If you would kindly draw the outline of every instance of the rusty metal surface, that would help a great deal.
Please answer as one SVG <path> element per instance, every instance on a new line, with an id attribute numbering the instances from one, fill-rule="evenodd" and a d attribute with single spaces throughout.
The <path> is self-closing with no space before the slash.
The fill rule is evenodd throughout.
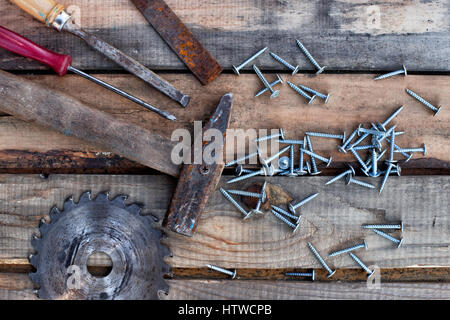
<path id="1" fill-rule="evenodd" d="M 215 188 L 224 168 L 224 162 L 210 164 L 206 164 L 202 158 L 203 164 L 194 164 L 184 165 L 181 171 L 176 189 L 171 202 L 165 224 L 172 231 L 188 236 L 192 236 L 197 226 L 200 216 L 204 209 L 209 196 Z M 213 128 L 219 130 L 225 139 L 225 133 L 230 121 L 232 105 L 233 105 L 233 93 L 228 93 L 222 97 L 218 106 L 215 112 L 203 129 L 204 131 Z M 208 145 L 214 141 L 203 144 L 203 151 Z"/>
<path id="2" fill-rule="evenodd" d="M 180 104 L 185 108 L 189 103 L 190 97 L 174 87 L 168 82 L 144 66 L 134 59 L 125 54 L 116 48 L 112 46 L 91 34 L 87 33 L 75 24 L 69 23 L 65 25 L 63 30 L 73 34 L 82 39 L 93 48 L 121 66 L 126 70 L 148 83 L 161 92 Z"/>
<path id="3" fill-rule="evenodd" d="M 169 249 L 160 242 L 163 234 L 160 230 L 153 228 L 153 217 L 140 215 L 141 206 L 134 204 L 126 205 L 127 196 L 120 195 L 110 200 L 107 193 L 100 193 L 93 201 L 89 192 L 84 192 L 76 204 L 71 196 L 64 203 L 62 212 L 55 207 L 50 212 L 50 223 L 42 221 L 39 228 L 41 236 L 33 239 L 32 244 L 36 251 L 30 258 L 30 263 L 36 268 L 36 272 L 30 273 L 31 280 L 39 287 L 38 296 L 44 299 L 86 299 L 91 300 L 158 299 L 160 291 L 167 293 L 169 289 L 163 278 L 171 269 L 162 259 L 170 254 Z M 91 273 L 87 266 L 88 258 L 95 252 L 102 252 L 110 257 L 112 264 L 109 274 L 100 277 Z"/>
<path id="4" fill-rule="evenodd" d="M 200 81 L 204 86 L 212 81 L 221 73 L 223 69 L 220 65 L 204 47 L 195 36 L 183 23 L 163 0 L 131 0 L 154 28 L 178 56 Z"/>

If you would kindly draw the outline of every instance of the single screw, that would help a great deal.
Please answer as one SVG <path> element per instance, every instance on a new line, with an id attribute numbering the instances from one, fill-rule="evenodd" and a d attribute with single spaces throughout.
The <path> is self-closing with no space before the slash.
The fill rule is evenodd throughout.
<path id="1" fill-rule="evenodd" d="M 316 162 L 314 158 L 315 157 L 310 157 L 311 164 L 312 166 L 312 171 L 309 173 L 312 175 L 317 175 L 321 173 L 322 172 L 318 171 Z M 310 138 L 307 134 L 305 137 L 306 143 L 307 141 L 307 146 L 309 150 L 309 151 L 314 152 L 312 145 L 312 143 Z M 303 152 L 302 148 L 300 151 Z"/>
<path id="2" fill-rule="evenodd" d="M 248 191 L 240 190 L 226 190 L 226 192 L 228 192 L 230 194 L 238 195 L 246 197 L 260 198 L 263 196 L 259 193 L 249 192 Z"/>
<path id="3" fill-rule="evenodd" d="M 387 160 L 391 163 L 395 163 L 394 159 L 394 155 L 395 147 L 394 149 L 395 141 L 395 132 L 396 131 L 392 130 L 390 136 L 390 149 L 389 160 Z"/>
<path id="4" fill-rule="evenodd" d="M 328 102 L 330 95 L 330 94 L 325 95 L 315 90 L 305 86 L 301 85 L 299 85 L 303 90 L 313 94 L 323 99 L 325 104 Z"/>
<path id="5" fill-rule="evenodd" d="M 255 172 L 255 170 L 245 169 L 242 165 L 238 165 L 235 169 L 235 174 L 236 176 L 240 176 L 244 173 L 250 173 Z"/>
<path id="6" fill-rule="evenodd" d="M 272 205 L 271 206 L 272 208 L 279 213 L 284 215 L 294 220 L 298 224 L 300 221 L 300 217 L 302 216 L 297 216 L 292 214 L 285 210 L 279 207 Z"/>
<path id="7" fill-rule="evenodd" d="M 405 91 L 417 100 L 433 111 L 434 111 L 434 116 L 436 116 L 439 112 L 441 108 L 441 106 L 437 107 L 434 106 L 430 103 L 424 99 L 414 92 L 408 89 Z"/>
<path id="8" fill-rule="evenodd" d="M 260 162 L 265 166 L 269 165 L 270 161 L 271 162 L 285 152 L 291 147 L 289 146 L 288 146 L 284 148 L 277 153 L 273 155 L 266 159 L 262 159 L 264 158 L 260 157 Z"/>
<path id="9" fill-rule="evenodd" d="M 226 192 L 223 188 L 220 188 L 220 191 L 225 197 L 227 199 L 245 216 L 249 213 L 239 205 L 236 200 L 233 199 L 231 195 Z"/>
<path id="10" fill-rule="evenodd" d="M 374 80 L 379 80 L 384 79 L 400 74 L 404 74 L 406 78 L 407 74 L 407 71 L 405 66 L 403 64 L 402 68 L 403 67 L 402 69 L 388 73 L 375 77 Z"/>
<path id="11" fill-rule="evenodd" d="M 407 153 L 422 152 L 425 157 L 426 153 L 426 147 L 424 143 L 424 146 L 421 148 L 401 148 L 394 151 L 394 152 Z"/>
<path id="12" fill-rule="evenodd" d="M 273 134 L 266 136 L 255 139 L 254 141 L 257 142 L 268 140 L 269 140 L 280 137 L 284 140 L 284 132 L 282 128 L 280 128 L 279 131 L 279 133 Z M 258 152 L 257 153 L 258 155 Z"/>
<path id="13" fill-rule="evenodd" d="M 374 149 L 373 148 L 371 152 L 372 162 L 372 174 L 373 176 L 377 176 L 378 167 L 377 163 L 378 165 L 377 159 L 378 159 L 376 150 Z"/>
<path id="14" fill-rule="evenodd" d="M 240 158 L 226 163 L 225 166 L 226 167 L 228 167 L 238 163 L 246 160 L 258 155 L 259 153 L 260 152 L 255 152 L 253 153 Z"/>
<path id="15" fill-rule="evenodd" d="M 402 233 L 403 231 L 403 222 L 399 223 L 401 224 L 373 224 L 363 225 L 362 227 L 365 229 L 386 229 L 401 230 Z"/>
<path id="16" fill-rule="evenodd" d="M 321 67 L 311 55 L 309 52 L 298 39 L 296 41 L 299 47 L 302 51 L 307 57 L 310 61 L 318 70 L 316 73 L 316 75 L 317 75 L 323 72 L 323 71 L 326 67 L 327 66 Z"/>
<path id="17" fill-rule="evenodd" d="M 373 231 L 377 234 L 395 243 L 397 243 L 397 247 L 398 249 L 401 245 L 403 241 L 403 237 L 402 239 L 397 239 L 377 229 L 372 229 L 372 231 Z"/>
<path id="18" fill-rule="evenodd" d="M 393 166 L 394 166 L 392 162 L 386 161 L 387 166 L 388 166 L 384 174 L 382 182 L 380 188 L 379 193 L 381 193 L 386 183 L 391 171 Z"/>
<path id="19" fill-rule="evenodd" d="M 295 91 L 299 94 L 303 96 L 304 97 L 309 100 L 308 104 L 311 104 L 315 98 L 316 97 L 315 95 L 311 97 L 305 92 L 294 84 L 288 81 L 287 80 L 288 85 Z"/>
<path id="20" fill-rule="evenodd" d="M 217 271 L 231 276 L 233 280 L 234 279 L 235 279 L 237 273 L 236 269 L 233 271 L 228 270 L 220 267 L 208 264 L 206 266 L 211 269 L 215 271 Z"/>
<path id="21" fill-rule="evenodd" d="M 300 223 L 295 224 L 290 221 L 286 218 L 276 211 L 275 210 L 271 210 L 272 213 L 279 219 L 294 229 L 293 232 L 294 233 L 295 233 L 300 225 Z"/>
<path id="22" fill-rule="evenodd" d="M 310 132 L 306 132 L 307 135 L 316 137 L 329 138 L 339 139 L 345 141 L 346 136 L 345 131 L 343 135 L 333 134 L 326 133 Z"/>
<path id="23" fill-rule="evenodd" d="M 382 123 L 379 123 L 378 126 L 380 128 L 385 131 L 386 131 L 385 126 L 401 112 L 403 108 L 403 106 L 401 106 L 390 116 Z"/>
<path id="24" fill-rule="evenodd" d="M 366 133 L 377 136 L 381 136 L 380 137 L 384 135 L 385 134 L 379 131 L 380 130 L 369 129 L 363 128 L 361 124 L 360 124 L 358 128 L 358 136 L 362 135 L 360 134 L 362 133 Z"/>
<path id="25" fill-rule="evenodd" d="M 285 144 L 291 144 L 300 145 L 304 145 L 304 141 L 300 140 L 288 140 L 285 139 L 281 140 L 277 140 L 277 142 Z"/>
<path id="26" fill-rule="evenodd" d="M 290 203 L 289 206 L 289 210 L 294 214 L 296 213 L 295 210 L 306 203 L 310 201 L 319 195 L 319 193 L 316 193 L 306 198 L 295 204 Z"/>
<path id="27" fill-rule="evenodd" d="M 325 269 L 327 270 L 328 274 L 327 278 L 329 278 L 337 271 L 335 270 L 333 271 L 326 263 L 314 247 L 309 241 L 308 244 L 308 245 L 310 249 L 315 256 Z"/>
<path id="28" fill-rule="evenodd" d="M 267 50 L 267 47 L 266 47 L 262 49 L 255 54 L 253 55 L 238 66 L 236 68 L 233 64 L 232 68 L 234 72 L 238 75 L 240 75 L 239 71 L 245 66 L 249 63 L 255 59 Z"/>
<path id="29" fill-rule="evenodd" d="M 294 76 L 299 70 L 299 66 L 298 65 L 295 67 L 290 64 L 286 61 L 274 53 L 272 52 L 270 52 L 270 55 L 277 61 L 291 70 L 292 70 L 292 74 L 290 75 Z"/>
<path id="30" fill-rule="evenodd" d="M 354 169 L 351 165 L 347 164 L 347 165 L 349 168 L 349 169 L 343 172 L 337 176 L 336 176 L 324 184 L 327 185 L 328 185 L 342 178 L 347 175 L 351 175 L 353 176 L 355 175 L 355 171 Z"/>
<path id="31" fill-rule="evenodd" d="M 350 150 L 351 152 L 360 164 L 364 169 L 367 173 L 368 170 L 367 167 L 364 162 L 359 155 L 356 150 L 353 149 L 353 146 Z"/>
<path id="32" fill-rule="evenodd" d="M 305 149 L 302 149 L 300 150 L 311 157 L 321 160 L 321 161 L 326 163 L 328 165 L 326 166 L 327 168 L 330 164 L 332 160 L 332 156 L 328 159 L 315 153 Z"/>
<path id="33" fill-rule="evenodd" d="M 347 153 L 346 148 L 347 146 L 356 135 L 357 135 L 358 129 L 355 129 L 345 142 L 344 142 L 342 146 L 338 146 L 338 148 L 341 152 L 346 153 Z"/>
<path id="34" fill-rule="evenodd" d="M 258 175 L 272 176 L 273 175 L 277 172 L 273 166 L 269 164 L 267 167 L 263 167 L 259 170 L 237 177 L 226 182 L 228 183 L 232 183 L 244 180 L 255 176 Z"/>
<path id="35" fill-rule="evenodd" d="M 311 273 L 305 273 L 291 272 L 285 273 L 286 276 L 303 277 L 311 277 L 313 282 L 315 279 L 315 271 L 313 270 L 312 269 Z"/>
<path id="36" fill-rule="evenodd" d="M 289 163 L 290 161 L 289 157 L 285 156 L 282 156 L 284 157 L 279 158 L 278 163 L 278 167 L 283 170 L 285 170 L 289 168 Z"/>
<path id="37" fill-rule="evenodd" d="M 329 256 L 330 257 L 336 256 L 344 253 L 348 253 L 348 252 L 363 248 L 365 248 L 366 251 L 367 249 L 367 244 L 365 240 L 363 240 L 363 243 L 349 247 L 349 248 L 344 249 L 330 253 Z"/>
<path id="38" fill-rule="evenodd" d="M 287 176 L 292 177 L 296 177 L 297 175 L 298 174 L 294 172 L 294 145 L 290 145 L 290 149 L 289 164 L 289 174 L 288 172 Z"/>
<path id="39" fill-rule="evenodd" d="M 304 175 L 308 172 L 304 170 L 304 153 L 300 150 L 302 150 L 302 147 L 300 147 L 299 150 L 300 155 L 299 158 L 299 168 L 297 170 L 297 174 L 300 175 Z M 306 144 L 305 137 L 304 140 L 303 147 Z"/>
<path id="40" fill-rule="evenodd" d="M 261 72 L 256 65 L 253 65 L 253 68 L 258 77 L 263 83 L 268 90 L 270 90 L 271 94 L 270 99 L 275 98 L 279 95 L 280 91 L 278 90 L 274 90 L 272 86 L 270 85 Z"/>
<path id="41" fill-rule="evenodd" d="M 369 188 L 374 188 L 376 187 L 371 184 L 367 183 L 363 181 L 357 180 L 352 178 L 351 175 L 347 175 L 346 178 L 346 185 L 352 183 Z"/>
<path id="42" fill-rule="evenodd" d="M 373 145 L 365 145 L 355 146 L 351 148 L 356 151 L 372 149 L 379 149 L 379 146 L 377 145 L 371 144 Z"/>
<path id="43" fill-rule="evenodd" d="M 278 84 L 283 84 L 284 82 L 280 75 L 277 74 L 277 80 L 273 81 L 275 82 L 270 83 L 270 87 L 273 87 Z M 257 97 L 268 91 L 269 90 L 267 87 L 261 90 L 257 93 L 256 93 L 255 97 Z"/>
<path id="44" fill-rule="evenodd" d="M 355 255 L 353 253 L 349 252 L 349 254 L 356 263 L 361 266 L 361 268 L 365 270 L 368 274 L 368 277 L 371 277 L 375 270 L 371 270 Z"/>

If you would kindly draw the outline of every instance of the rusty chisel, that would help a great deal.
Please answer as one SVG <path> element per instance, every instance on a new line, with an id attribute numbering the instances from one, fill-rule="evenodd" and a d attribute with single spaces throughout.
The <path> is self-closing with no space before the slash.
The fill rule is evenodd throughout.
<path id="1" fill-rule="evenodd" d="M 200 81 L 204 86 L 212 81 L 221 73 L 223 69 L 220 65 L 204 47 L 195 36 L 183 23 L 163 0 L 131 0 L 148 21 L 178 56 Z"/>
<path id="2" fill-rule="evenodd" d="M 52 0 L 9 0 L 38 20 L 59 31 L 63 30 L 73 34 L 82 39 L 89 45 L 109 58 L 128 71 L 151 85 L 172 99 L 180 103 L 183 107 L 187 106 L 190 100 L 189 96 L 183 93 L 174 87 L 169 83 L 138 62 L 112 46 L 96 37 L 86 32 L 77 25 L 73 23 L 68 23 L 71 19 L 71 15 L 66 11 L 63 5 L 57 3 Z"/>

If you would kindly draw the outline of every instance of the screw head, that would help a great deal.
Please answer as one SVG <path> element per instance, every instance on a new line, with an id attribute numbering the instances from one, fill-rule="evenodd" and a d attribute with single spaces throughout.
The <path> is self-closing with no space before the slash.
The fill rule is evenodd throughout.
<path id="1" fill-rule="evenodd" d="M 403 234 L 403 222 L 401 222 L 400 226 L 401 224 L 401 231 Z"/>
<path id="2" fill-rule="evenodd" d="M 279 157 L 278 163 L 278 167 L 283 170 L 285 170 L 289 168 L 289 157 L 285 156 L 284 156 L 280 158 Z"/>
<path id="3" fill-rule="evenodd" d="M 298 173 L 296 174 L 301 176 L 307 174 L 307 170 L 306 172 L 303 168 L 299 168 L 294 172 Z"/>
<path id="4" fill-rule="evenodd" d="M 262 187 L 262 195 L 261 202 L 264 203 L 265 203 L 266 199 L 267 199 L 267 195 L 266 190 L 267 182 L 265 181 Z"/>
<path id="5" fill-rule="evenodd" d="M 363 241 L 365 250 L 368 250 L 368 248 L 366 240 L 364 239 Z"/>
<path id="6" fill-rule="evenodd" d="M 280 84 L 284 84 L 284 80 L 282 78 L 278 73 L 277 76 L 277 77 L 280 82 Z"/>
<path id="7" fill-rule="evenodd" d="M 320 68 L 315 74 L 318 75 L 322 73 L 327 66 L 324 66 Z"/>
<path id="8" fill-rule="evenodd" d="M 270 98 L 272 99 L 275 98 L 279 95 L 280 91 L 281 90 L 276 90 L 271 94 Z"/>
<path id="9" fill-rule="evenodd" d="M 413 156 L 413 154 L 411 153 L 408 158 L 403 162 L 407 163 Z"/>
<path id="10" fill-rule="evenodd" d="M 327 163 L 326 167 L 327 167 L 331 164 L 332 158 L 332 157 L 331 155 Z"/>
<path id="11" fill-rule="evenodd" d="M 309 104 L 311 104 L 314 100 L 316 97 L 316 95 L 314 95 L 314 97 L 313 95 L 308 103 Z"/>
<path id="12" fill-rule="evenodd" d="M 375 269 L 369 274 L 368 274 L 367 278 L 369 278 L 374 274 L 375 270 Z"/>
<path id="13" fill-rule="evenodd" d="M 441 106 L 439 106 L 436 111 L 435 110 L 434 116 L 438 116 L 437 115 L 441 109 Z"/>
<path id="14" fill-rule="evenodd" d="M 334 275 L 334 274 L 336 271 L 335 269 L 332 273 L 327 276 L 327 278 L 329 278 Z"/>
<path id="15" fill-rule="evenodd" d="M 243 172 L 243 167 L 242 165 L 238 165 L 235 169 L 235 175 L 237 176 L 241 176 Z"/>
<path id="16" fill-rule="evenodd" d="M 345 177 L 345 184 L 348 185 L 350 184 L 352 178 L 350 174 L 347 174 Z"/>
<path id="17" fill-rule="evenodd" d="M 398 244 L 397 247 L 398 249 L 402 244 L 404 239 L 402 238 Z"/>
<path id="18" fill-rule="evenodd" d="M 401 168 L 398 164 L 396 167 L 396 172 L 398 176 L 401 176 Z"/>
<path id="19" fill-rule="evenodd" d="M 292 214 L 296 214 L 294 206 L 293 207 L 292 203 L 289 203 L 288 208 L 289 206 L 289 210 Z"/>
<path id="20" fill-rule="evenodd" d="M 423 148 L 423 154 L 425 157 L 426 153 L 426 146 L 424 143 Z"/>
<path id="21" fill-rule="evenodd" d="M 407 71 L 405 65 L 402 65 L 404 72 L 405 78 L 407 75 Z"/>
<path id="22" fill-rule="evenodd" d="M 297 177 L 298 175 L 295 171 L 294 172 L 290 172 L 286 174 L 285 175 L 285 176 L 290 177 Z"/>
<path id="23" fill-rule="evenodd" d="M 236 69 L 238 68 L 233 65 L 232 68 L 235 74 L 239 76 L 240 75 L 239 70 L 240 69 Z"/>
<path id="24" fill-rule="evenodd" d="M 235 269 L 233 274 L 232 279 L 235 279 L 236 278 L 237 270 Z"/>
<path id="25" fill-rule="evenodd" d="M 291 75 L 293 76 L 298 73 L 300 67 L 298 64 L 294 70 Z"/>
<path id="26" fill-rule="evenodd" d="M 344 130 L 343 135 L 342 142 L 344 143 L 346 139 L 346 133 Z"/>
<path id="27" fill-rule="evenodd" d="M 353 167 L 349 164 L 347 164 L 347 165 L 352 172 L 352 174 L 351 172 L 352 176 L 355 176 L 355 171 Z"/>
<path id="28" fill-rule="evenodd" d="M 314 268 L 311 273 L 312 273 L 312 281 L 316 280 L 315 279 L 315 273 Z"/>
<path id="29" fill-rule="evenodd" d="M 280 137 L 281 135 L 282 140 L 286 140 L 285 139 L 284 131 L 281 127 L 279 131 L 280 133 Z"/>
<path id="30" fill-rule="evenodd" d="M 326 98 L 324 102 L 325 105 L 328 101 L 330 97 L 330 94 L 328 93 Z M 344 134 L 344 139 L 342 140 L 345 140 L 345 136 Z"/>
<path id="31" fill-rule="evenodd" d="M 338 148 L 338 150 L 344 153 L 347 153 L 347 151 L 341 146 L 336 147 Z"/>

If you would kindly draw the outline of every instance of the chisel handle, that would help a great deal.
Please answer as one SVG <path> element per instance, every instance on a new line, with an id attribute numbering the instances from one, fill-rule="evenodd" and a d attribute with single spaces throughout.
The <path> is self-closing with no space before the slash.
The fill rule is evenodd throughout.
<path id="1" fill-rule="evenodd" d="M 52 68 L 57 74 L 61 76 L 65 75 L 72 61 L 70 56 L 59 54 L 44 48 L 12 31 L 0 26 L 0 47 L 23 56 L 40 62 Z"/>
<path id="2" fill-rule="evenodd" d="M 31 15 L 36 19 L 44 23 L 50 27 L 53 23 L 57 17 L 64 9 L 64 5 L 58 4 L 52 0 L 9 0 L 13 3 L 19 7 L 23 10 Z"/>

